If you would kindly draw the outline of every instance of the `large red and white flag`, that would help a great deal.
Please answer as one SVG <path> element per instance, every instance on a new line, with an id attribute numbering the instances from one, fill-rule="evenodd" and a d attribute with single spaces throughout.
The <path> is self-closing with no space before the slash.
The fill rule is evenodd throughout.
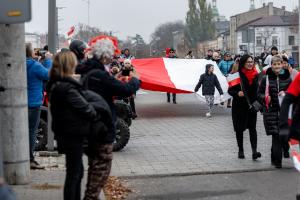
<path id="1" fill-rule="evenodd" d="M 148 59 L 135 59 L 131 61 L 136 70 L 139 75 L 142 82 L 141 88 L 147 90 L 164 92 L 179 93 L 193 93 L 194 89 L 198 82 L 201 74 L 205 73 L 207 64 L 211 64 L 215 66 L 214 72 L 218 78 L 224 93 L 224 100 L 230 97 L 227 95 L 228 85 L 226 79 L 222 74 L 217 66 L 215 62 L 202 59 L 182 59 L 160 58 L 152 58 Z M 201 87 L 197 93 L 199 95 L 200 99 L 204 101 L 204 97 L 202 95 L 202 89 Z M 216 98 L 215 102 L 218 103 L 220 99 L 220 96 L 216 89 L 215 96 Z"/>

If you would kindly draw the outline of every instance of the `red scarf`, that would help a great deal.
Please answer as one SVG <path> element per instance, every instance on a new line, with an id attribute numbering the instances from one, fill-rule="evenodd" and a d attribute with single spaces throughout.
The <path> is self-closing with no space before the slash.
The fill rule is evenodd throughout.
<path id="1" fill-rule="evenodd" d="M 244 75 L 245 73 L 246 78 L 247 77 L 249 84 L 250 85 L 252 85 L 253 81 L 257 75 L 258 73 L 255 67 L 254 66 L 251 70 L 245 69 L 247 68 L 242 68 L 242 70 L 241 70 Z"/>

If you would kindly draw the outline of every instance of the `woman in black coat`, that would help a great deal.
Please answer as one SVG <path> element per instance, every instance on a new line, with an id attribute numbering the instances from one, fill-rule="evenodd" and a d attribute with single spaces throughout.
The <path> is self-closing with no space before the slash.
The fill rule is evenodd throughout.
<path id="1" fill-rule="evenodd" d="M 236 133 L 236 137 L 239 150 L 238 155 L 239 159 L 245 159 L 243 144 L 243 132 L 247 129 L 249 129 L 250 137 L 250 141 L 252 149 L 252 159 L 255 160 L 261 156 L 261 152 L 257 152 L 257 133 L 256 129 L 257 113 L 256 111 L 252 110 L 250 105 L 257 100 L 258 80 L 258 73 L 254 65 L 254 61 L 251 56 L 246 54 L 240 59 L 239 68 L 239 72 L 241 83 L 229 88 L 228 93 L 233 97 L 232 112 L 232 117 L 234 129 Z"/>
<path id="2" fill-rule="evenodd" d="M 83 141 L 86 135 L 90 132 L 89 125 L 91 121 L 95 121 L 97 118 L 97 113 L 93 106 L 85 100 L 81 93 L 85 90 L 78 81 L 73 78 L 77 61 L 75 55 L 71 51 L 66 52 L 61 52 L 54 57 L 53 65 L 50 74 L 50 81 L 47 87 L 51 107 L 50 108 L 53 120 L 52 123 L 52 129 L 54 132 L 58 147 L 58 151 L 66 155 L 66 177 L 64 189 L 64 200 L 81 200 L 81 180 L 83 176 L 83 164 L 82 160 L 83 150 Z"/>
<path id="3" fill-rule="evenodd" d="M 282 164 L 282 149 L 284 152 L 284 157 L 289 159 L 289 147 L 287 138 L 285 142 L 279 135 L 279 121 L 280 105 L 279 98 L 283 98 L 283 97 L 291 82 L 290 75 L 289 71 L 287 69 L 283 69 L 282 62 L 282 58 L 279 56 L 273 56 L 272 61 L 272 67 L 266 71 L 266 76 L 263 78 L 259 88 L 258 94 L 260 100 L 264 106 L 263 112 L 264 114 L 264 124 L 267 135 L 272 135 L 271 161 L 271 163 L 275 165 L 276 168 L 281 168 Z M 268 91 L 266 94 L 266 86 Z M 268 85 L 266 84 L 268 79 Z"/>

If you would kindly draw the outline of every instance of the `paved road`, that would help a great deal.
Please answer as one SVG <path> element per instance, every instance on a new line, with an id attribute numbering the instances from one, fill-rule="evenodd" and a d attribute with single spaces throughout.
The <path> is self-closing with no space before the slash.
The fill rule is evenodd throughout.
<path id="1" fill-rule="evenodd" d="M 292 170 L 280 170 L 276 171 L 244 173 L 194 176 L 170 177 L 162 178 L 147 178 L 129 179 L 128 184 L 137 191 L 128 197 L 128 200 L 295 200 L 297 185 L 294 184 L 299 182 L 299 175 L 295 177 L 295 172 Z"/>

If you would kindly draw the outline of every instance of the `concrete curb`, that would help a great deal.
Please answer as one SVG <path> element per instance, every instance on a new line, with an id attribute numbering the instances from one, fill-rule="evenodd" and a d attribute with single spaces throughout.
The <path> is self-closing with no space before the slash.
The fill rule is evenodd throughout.
<path id="1" fill-rule="evenodd" d="M 199 175 L 208 175 L 227 174 L 248 173 L 259 172 L 263 172 L 281 170 L 288 170 L 295 169 L 292 167 L 284 167 L 281 169 L 277 169 L 273 167 L 267 167 L 269 168 L 253 169 L 238 170 L 218 171 L 212 171 L 194 172 L 181 173 L 163 174 L 144 175 L 120 176 L 117 177 L 124 179 L 138 179 L 153 178 L 157 178 L 176 177 L 192 176 Z"/>

